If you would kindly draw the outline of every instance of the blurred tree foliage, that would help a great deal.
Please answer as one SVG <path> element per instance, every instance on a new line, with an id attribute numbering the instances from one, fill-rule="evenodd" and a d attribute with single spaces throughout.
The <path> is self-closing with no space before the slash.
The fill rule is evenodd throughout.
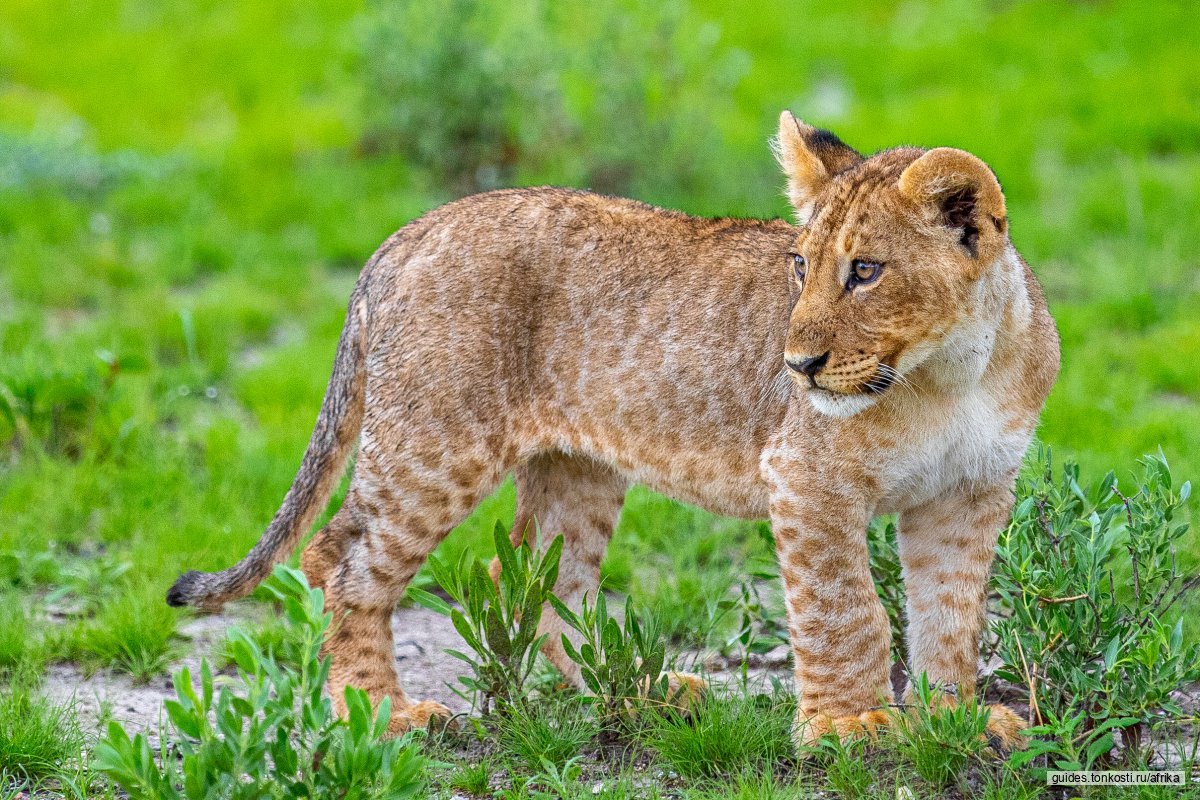
<path id="1" fill-rule="evenodd" d="M 598 4 L 575 0 L 554 4 L 528 0 L 505 4 L 486 4 L 465 0 L 415 0 L 403 4 L 377 3 L 362 22 L 361 61 L 367 88 L 364 149 L 398 153 L 426 172 L 441 190 L 462 194 L 517 183 L 564 183 L 610 193 L 659 198 L 721 192 L 728 172 L 711 168 L 724 148 L 717 121 L 732 115 L 732 91 L 748 70 L 748 55 L 721 44 L 717 27 L 698 20 L 682 2 Z"/>

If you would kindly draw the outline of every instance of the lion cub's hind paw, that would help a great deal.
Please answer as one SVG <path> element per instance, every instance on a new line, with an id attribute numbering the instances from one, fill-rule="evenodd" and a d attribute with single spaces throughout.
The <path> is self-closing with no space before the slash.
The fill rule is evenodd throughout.
<path id="1" fill-rule="evenodd" d="M 1026 720 L 1014 711 L 1001 704 L 992 704 L 988 706 L 989 713 L 986 734 L 989 745 L 994 749 L 1001 752 L 1007 752 L 1025 747 L 1027 743 L 1025 732 L 1027 725 Z"/>
<path id="2" fill-rule="evenodd" d="M 421 701 L 399 708 L 393 709 L 391 717 L 388 724 L 387 735 L 392 737 L 401 735 L 413 729 L 435 727 L 449 724 L 454 717 L 453 712 L 445 705 L 431 701 Z"/>
<path id="3" fill-rule="evenodd" d="M 797 721 L 796 730 L 796 739 L 801 748 L 814 747 L 825 735 L 834 734 L 840 740 L 863 738 L 875 738 L 880 728 L 888 726 L 889 716 L 885 710 L 869 710 L 856 715 L 839 716 L 835 717 L 827 714 L 819 714 Z"/>
<path id="4" fill-rule="evenodd" d="M 656 688 L 664 675 L 667 681 L 666 692 L 663 698 L 650 701 L 651 689 L 652 685 L 648 678 L 642 681 L 638 701 L 631 699 L 626 703 L 628 712 L 631 716 L 637 714 L 640 709 L 647 708 L 661 711 L 674 710 L 678 712 L 689 713 L 701 703 L 708 693 L 708 682 L 701 676 L 689 673 L 669 672 L 664 674 L 653 684 Z"/>
<path id="5" fill-rule="evenodd" d="M 668 674 L 667 702 L 683 710 L 689 710 L 696 706 L 706 695 L 708 691 L 708 683 L 701 676 L 690 673 L 672 672 Z"/>

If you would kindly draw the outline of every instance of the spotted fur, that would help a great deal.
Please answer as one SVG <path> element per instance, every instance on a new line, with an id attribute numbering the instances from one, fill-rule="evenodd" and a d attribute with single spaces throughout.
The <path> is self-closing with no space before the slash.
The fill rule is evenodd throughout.
<path id="1" fill-rule="evenodd" d="M 801 225 L 775 220 L 701 219 L 628 200 L 551 188 L 496 191 L 450 203 L 405 226 L 368 263 L 356 287 L 316 431 L 285 504 L 248 557 L 224 573 L 187 573 L 169 593 L 171 603 L 210 607 L 246 593 L 295 546 L 327 499 L 355 442 L 359 450 L 345 503 L 305 549 L 301 563 L 312 584 L 323 587 L 339 623 L 327 642 L 334 698 L 347 683 L 393 699 L 393 730 L 423 724 L 444 707 L 409 700 L 397 683 L 389 621 L 394 605 L 427 555 L 510 471 L 517 477 L 517 536 L 533 523 L 566 539 L 557 590 L 570 604 L 597 590 L 600 564 L 627 487 L 636 482 L 721 514 L 772 520 L 785 589 L 799 694 L 798 739 L 875 727 L 889 689 L 889 625 L 870 578 L 864 530 L 874 514 L 899 512 L 901 553 L 908 588 L 911 667 L 965 697 L 973 691 L 984 590 L 997 532 L 1010 511 L 1013 480 L 1058 367 L 1058 338 L 1035 279 L 1009 242 L 1003 194 L 984 162 L 959 150 L 901 148 L 866 157 L 784 113 L 775 145 Z M 877 281 L 849 286 L 855 258 L 882 264 Z M 809 377 L 784 365 L 824 354 L 823 369 Z M 570 677 L 578 677 L 551 635 L 548 656 Z M 545 632 L 557 634 L 563 626 L 548 613 Z"/>

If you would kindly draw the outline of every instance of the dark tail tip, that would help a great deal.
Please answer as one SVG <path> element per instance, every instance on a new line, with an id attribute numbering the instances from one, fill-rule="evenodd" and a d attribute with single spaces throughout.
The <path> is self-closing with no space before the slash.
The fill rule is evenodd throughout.
<path id="1" fill-rule="evenodd" d="M 205 575 L 197 571 L 188 571 L 179 577 L 166 594 L 166 602 L 169 607 L 182 607 L 195 605 L 199 595 L 203 594 L 202 586 Z"/>

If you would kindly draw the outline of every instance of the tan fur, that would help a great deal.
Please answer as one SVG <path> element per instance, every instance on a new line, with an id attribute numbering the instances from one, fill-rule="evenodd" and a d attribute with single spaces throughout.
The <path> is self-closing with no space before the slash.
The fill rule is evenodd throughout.
<path id="1" fill-rule="evenodd" d="M 889 625 L 872 585 L 863 530 L 875 514 L 899 512 L 914 668 L 964 695 L 972 693 L 984 588 L 997 532 L 1010 511 L 1012 482 L 1058 367 L 1058 339 L 1036 282 L 1009 242 L 1000 185 L 981 160 L 957 150 L 897 149 L 865 159 L 839 141 L 784 114 L 776 147 L 802 227 L 779 221 L 695 218 L 632 201 L 561 189 L 500 190 L 451 203 L 404 227 L 375 254 L 360 278 L 318 428 L 285 507 L 245 563 L 212 577 L 189 572 L 171 591 L 171 602 L 206 606 L 248 592 L 274 561 L 281 560 L 328 497 L 351 431 L 357 430 L 359 453 L 346 502 L 305 551 L 302 564 L 312 584 L 323 587 L 340 624 L 327 643 L 335 699 L 346 682 L 394 699 L 394 730 L 422 723 L 444 708 L 410 701 L 397 684 L 388 619 L 405 586 L 431 549 L 513 470 L 518 486 L 517 536 L 533 527 L 566 537 L 558 590 L 570 604 L 597 590 L 599 567 L 627 486 L 635 482 L 722 514 L 772 520 L 786 593 L 799 692 L 797 737 L 872 729 L 889 694 Z M 884 263 L 877 281 L 846 289 L 854 258 Z M 812 379 L 784 365 L 824 353 L 826 364 Z M 578 676 L 551 635 L 548 655 L 571 678 Z M 793 276 L 794 253 L 807 259 L 803 283 Z M 544 630 L 557 635 L 563 626 L 547 614 Z"/>

